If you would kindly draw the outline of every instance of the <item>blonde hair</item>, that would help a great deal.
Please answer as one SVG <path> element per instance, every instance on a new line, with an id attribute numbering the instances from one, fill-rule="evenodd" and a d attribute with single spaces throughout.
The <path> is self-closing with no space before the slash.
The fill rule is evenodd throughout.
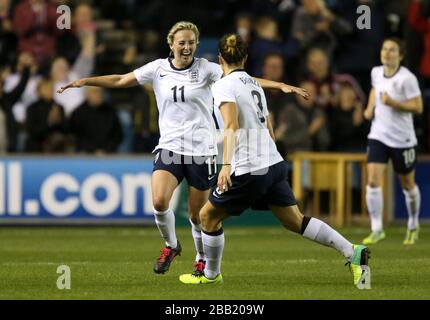
<path id="1" fill-rule="evenodd" d="M 197 45 L 199 42 L 199 35 L 200 35 L 199 31 L 197 27 L 194 23 L 187 21 L 180 21 L 175 24 L 170 30 L 167 36 L 167 44 L 172 45 L 174 41 L 174 37 L 177 32 L 180 31 L 184 30 L 188 30 L 192 31 L 195 35 Z"/>

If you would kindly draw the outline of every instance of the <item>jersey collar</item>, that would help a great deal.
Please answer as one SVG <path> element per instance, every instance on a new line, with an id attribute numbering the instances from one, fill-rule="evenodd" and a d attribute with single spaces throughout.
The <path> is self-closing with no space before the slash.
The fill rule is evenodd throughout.
<path id="1" fill-rule="evenodd" d="M 173 65 L 172 60 L 173 60 L 170 56 L 168 59 L 170 65 L 173 70 L 178 71 L 183 71 L 188 69 L 194 64 L 195 60 L 194 56 L 193 59 L 191 63 L 187 66 L 183 68 L 177 68 Z"/>
<path id="2" fill-rule="evenodd" d="M 391 76 L 386 76 L 384 71 L 383 73 L 383 77 L 387 79 L 393 78 L 400 70 L 402 66 L 400 64 L 398 68 Z"/>
<path id="3" fill-rule="evenodd" d="M 229 75 L 235 72 L 246 72 L 246 70 L 244 69 L 236 69 L 232 71 L 227 75 Z"/>

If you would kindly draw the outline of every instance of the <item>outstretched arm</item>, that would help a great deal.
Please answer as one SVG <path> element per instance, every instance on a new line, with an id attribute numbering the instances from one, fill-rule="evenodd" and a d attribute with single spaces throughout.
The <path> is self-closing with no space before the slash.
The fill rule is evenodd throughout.
<path id="1" fill-rule="evenodd" d="M 127 88 L 137 86 L 138 82 L 133 72 L 121 75 L 109 75 L 97 77 L 94 77 L 79 79 L 69 83 L 63 87 L 62 86 L 58 91 L 59 94 L 70 88 L 79 88 L 85 86 L 94 86 L 106 88 Z"/>
<path id="2" fill-rule="evenodd" d="M 284 83 L 260 78 L 255 78 L 261 86 L 261 87 L 269 89 L 276 89 L 281 90 L 285 93 L 294 93 L 299 95 L 306 99 L 310 98 L 309 97 L 309 93 L 306 90 L 301 88 L 288 85 Z"/>

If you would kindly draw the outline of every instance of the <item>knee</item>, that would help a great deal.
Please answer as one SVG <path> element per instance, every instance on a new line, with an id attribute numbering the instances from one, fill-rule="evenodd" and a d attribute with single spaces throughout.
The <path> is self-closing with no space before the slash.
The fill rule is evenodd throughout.
<path id="1" fill-rule="evenodd" d="M 414 189 L 415 188 L 415 184 L 414 181 L 400 181 L 401 186 L 403 190 L 410 191 Z"/>
<path id="2" fill-rule="evenodd" d="M 372 171 L 370 171 L 369 173 L 368 171 L 367 185 L 372 188 L 379 188 L 381 185 L 382 180 L 382 176 L 376 172 Z"/>
<path id="3" fill-rule="evenodd" d="M 283 227 L 288 230 L 296 233 L 300 233 L 302 228 L 304 217 L 300 210 L 299 210 L 298 206 L 286 207 L 288 208 L 282 207 L 282 208 L 271 206 L 270 208 L 280 222 Z"/>
<path id="4" fill-rule="evenodd" d="M 153 206 L 155 210 L 162 212 L 168 210 L 169 206 L 169 201 L 166 197 L 160 196 L 157 196 L 153 197 Z"/>
<path id="5" fill-rule="evenodd" d="M 200 201 L 196 200 L 197 201 L 189 201 L 188 210 L 189 217 L 192 222 L 197 225 L 200 224 L 200 213 L 205 203 L 205 202 Z"/>
<path id="6" fill-rule="evenodd" d="M 296 218 L 292 220 L 287 222 L 285 221 L 282 222 L 283 227 L 288 230 L 298 234 L 303 234 L 304 230 L 305 229 L 307 225 L 304 227 L 303 228 L 304 220 L 304 216 L 300 214 L 299 216 L 295 217 Z"/>
<path id="7" fill-rule="evenodd" d="M 213 219 L 209 213 L 205 210 L 201 210 L 199 216 L 202 227 L 206 232 L 214 232 L 218 231 L 219 227 L 219 222 L 215 219 Z"/>
<path id="8" fill-rule="evenodd" d="M 209 217 L 208 213 L 204 210 L 202 210 L 199 212 L 199 216 L 200 222 L 202 226 L 206 231 L 209 223 Z"/>
<path id="9" fill-rule="evenodd" d="M 377 179 L 369 177 L 368 182 L 368 186 L 372 188 L 379 188 L 381 186 L 381 182 Z"/>
<path id="10" fill-rule="evenodd" d="M 191 213 L 190 211 L 189 216 L 189 218 L 192 224 L 197 225 L 201 224 L 200 223 L 199 214 L 196 215 Z"/>
<path id="11" fill-rule="evenodd" d="M 200 224 L 200 218 L 199 218 L 201 207 L 198 207 L 189 205 L 189 212 L 188 210 L 189 217 L 193 224 L 197 225 Z"/>

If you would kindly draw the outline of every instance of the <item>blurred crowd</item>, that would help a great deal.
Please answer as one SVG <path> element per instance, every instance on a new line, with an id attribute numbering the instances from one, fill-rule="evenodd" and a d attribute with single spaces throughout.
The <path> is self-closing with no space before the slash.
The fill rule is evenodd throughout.
<path id="1" fill-rule="evenodd" d="M 201 38 L 197 55 L 217 61 L 217 39 L 226 32 L 238 32 L 249 44 L 249 57 L 246 68 L 250 74 L 303 87 L 311 93 L 310 100 L 269 90 L 266 94 L 279 150 L 284 154 L 297 151 L 365 152 L 367 135 L 370 124 L 362 118 L 370 86 L 370 72 L 373 66 L 379 65 L 379 51 L 384 37 L 395 36 L 406 41 L 407 55 L 402 63 L 419 77 L 425 100 L 425 112 L 415 120 L 421 152 L 430 152 L 429 114 L 430 68 L 430 0 L 223 0 L 210 2 L 169 0 L 164 1 L 110 0 L 74 1 L 69 0 L 0 0 L 0 153 L 39 153 L 78 152 L 98 154 L 128 152 L 134 153 L 151 152 L 159 139 L 156 101 L 150 85 L 128 89 L 108 90 L 93 87 L 69 90 L 61 95 L 55 92 L 66 83 L 82 77 L 115 73 L 127 73 L 153 59 L 167 57 L 170 51 L 164 39 L 170 27 L 179 20 L 189 20 L 200 26 Z M 71 29 L 60 30 L 57 26 L 57 7 L 64 4 L 72 9 Z M 361 4 L 371 7 L 371 30 L 358 30 L 356 23 L 359 16 L 356 11 Z"/>

